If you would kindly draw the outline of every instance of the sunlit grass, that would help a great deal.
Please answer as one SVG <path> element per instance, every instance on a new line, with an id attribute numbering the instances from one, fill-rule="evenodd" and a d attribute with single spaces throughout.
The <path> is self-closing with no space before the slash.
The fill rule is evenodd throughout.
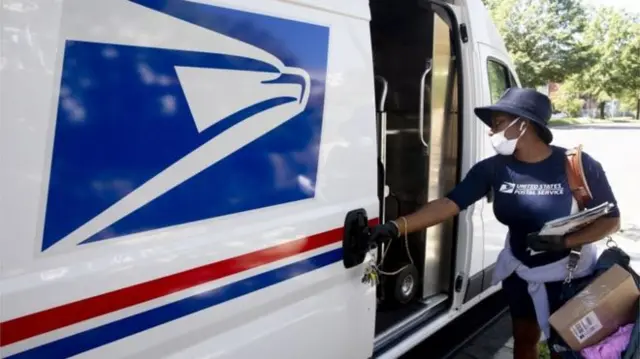
<path id="1" fill-rule="evenodd" d="M 550 359 L 550 354 L 547 346 L 546 343 L 540 343 L 538 344 L 539 354 L 539 358 L 542 359 Z"/>

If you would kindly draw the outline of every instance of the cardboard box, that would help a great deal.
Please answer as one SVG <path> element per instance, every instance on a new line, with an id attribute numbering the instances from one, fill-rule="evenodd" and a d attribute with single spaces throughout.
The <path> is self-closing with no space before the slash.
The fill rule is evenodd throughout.
<path id="1" fill-rule="evenodd" d="M 614 332 L 620 327 L 635 321 L 637 314 L 640 293 L 631 275 L 619 265 L 615 265 L 594 280 L 591 284 L 551 315 L 549 322 L 573 350 L 577 351 L 589 346 L 596 344 Z"/>

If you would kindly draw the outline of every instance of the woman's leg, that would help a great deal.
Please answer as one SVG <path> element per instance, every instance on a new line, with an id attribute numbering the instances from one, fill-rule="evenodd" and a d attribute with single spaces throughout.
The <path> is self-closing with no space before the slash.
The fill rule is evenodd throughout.
<path id="1" fill-rule="evenodd" d="M 512 318 L 513 324 L 514 350 L 514 359 L 539 359 L 538 344 L 540 337 L 540 329 L 536 320 L 528 318 Z"/>
<path id="2" fill-rule="evenodd" d="M 546 283 L 545 285 L 547 292 L 548 297 L 549 295 L 549 305 L 550 313 L 552 313 L 559 309 L 564 303 L 561 300 L 561 295 L 564 284 L 563 282 L 552 282 L 550 283 Z M 551 352 L 550 356 L 553 359 L 563 359 L 558 353 Z M 550 347 L 549 350 L 551 351 Z"/>
<path id="3" fill-rule="evenodd" d="M 514 359 L 538 359 L 538 344 L 540 340 L 541 332 L 537 320 L 533 303 L 527 289 L 527 283 L 516 275 L 514 274 L 503 282 L 503 291 L 507 299 L 512 319 L 512 323 L 514 344 Z"/>
<path id="4" fill-rule="evenodd" d="M 541 335 L 541 331 L 536 319 L 519 319 L 513 318 L 514 354 L 514 359 L 539 359 L 538 345 Z M 560 355 L 552 351 L 550 354 L 551 359 L 563 359 Z"/>

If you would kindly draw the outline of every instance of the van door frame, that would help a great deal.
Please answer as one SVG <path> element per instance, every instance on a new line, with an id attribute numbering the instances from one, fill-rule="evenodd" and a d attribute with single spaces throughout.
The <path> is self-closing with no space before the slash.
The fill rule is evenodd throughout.
<path id="1" fill-rule="evenodd" d="M 456 184 L 460 183 L 463 177 L 461 169 L 463 153 L 462 146 L 464 146 L 463 138 L 463 134 L 466 128 L 464 124 L 464 111 L 466 104 L 464 82 L 466 78 L 465 68 L 462 59 L 463 55 L 462 40 L 462 36 L 460 32 L 460 26 L 461 12 L 459 7 L 440 0 L 421 0 L 420 5 L 430 9 L 444 19 L 447 19 L 450 23 L 450 27 L 452 32 L 451 43 L 454 55 L 454 68 L 456 72 L 458 99 L 458 129 L 457 133 L 458 153 L 456 164 Z M 451 239 L 454 242 L 451 244 L 450 283 L 452 290 L 450 294 L 449 302 L 455 304 L 455 297 L 463 288 L 458 289 L 459 273 L 467 271 L 468 266 L 467 262 L 463 264 L 464 270 L 461 272 L 458 260 L 458 250 L 461 244 L 466 247 L 467 243 L 460 243 L 460 235 L 459 227 L 461 222 L 459 216 L 455 216 L 452 222 L 453 229 Z M 451 105 L 447 102 L 447 108 Z"/>
<path id="2" fill-rule="evenodd" d="M 464 95 L 465 88 L 464 84 L 465 76 L 462 58 L 463 51 L 461 41 L 459 18 L 461 13 L 455 6 L 439 0 L 419 0 L 419 6 L 436 14 L 450 22 L 451 36 L 451 45 L 454 55 L 454 68 L 456 72 L 458 103 L 457 102 L 458 121 L 457 142 L 459 147 L 456 165 L 456 185 L 461 181 L 462 154 L 464 123 L 464 110 L 466 103 Z M 443 312 L 429 312 L 442 307 L 436 306 L 427 308 L 426 313 L 420 313 L 404 331 L 395 335 L 392 341 L 387 338 L 374 338 L 374 350 L 373 357 L 390 354 L 387 351 L 392 350 L 401 343 L 411 340 L 413 335 L 434 319 L 446 314 L 447 310 Z M 456 286 L 458 249 L 458 231 L 459 219 L 457 215 L 453 220 L 453 228 L 451 248 L 450 279 L 450 286 L 452 290 L 445 305 L 451 306 L 457 290 Z M 375 258 L 378 249 L 372 249 L 369 255 Z M 448 98 L 446 108 L 450 110 L 450 98 Z M 454 83 L 450 79 L 448 87 Z M 463 264 L 466 269 L 467 264 Z"/>
<path id="3" fill-rule="evenodd" d="M 485 277 L 491 276 L 500 250 L 503 246 L 508 230 L 505 226 L 498 222 L 493 213 L 492 197 L 486 198 L 481 199 L 485 204 L 483 209 L 484 235 L 485 240 L 483 253 Z M 489 61 L 494 62 L 504 67 L 508 72 L 509 87 L 520 86 L 512 64 L 507 55 L 489 45 L 481 43 L 479 47 L 481 59 L 481 63 L 483 83 L 483 88 L 482 105 L 492 105 L 492 100 L 491 85 L 489 75 Z M 483 144 L 489 157 L 496 154 L 487 138 Z M 481 291 L 485 291 L 491 285 L 484 279 Z M 486 249 L 499 248 L 491 250 L 492 254 Z"/>

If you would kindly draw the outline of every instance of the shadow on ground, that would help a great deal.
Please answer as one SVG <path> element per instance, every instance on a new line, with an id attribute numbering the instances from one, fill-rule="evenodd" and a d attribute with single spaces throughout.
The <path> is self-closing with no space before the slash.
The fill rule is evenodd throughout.
<path id="1" fill-rule="evenodd" d="M 513 346 L 511 320 L 510 314 L 506 313 L 499 320 L 474 339 L 460 352 L 455 355 L 452 359 L 513 359 Z"/>

